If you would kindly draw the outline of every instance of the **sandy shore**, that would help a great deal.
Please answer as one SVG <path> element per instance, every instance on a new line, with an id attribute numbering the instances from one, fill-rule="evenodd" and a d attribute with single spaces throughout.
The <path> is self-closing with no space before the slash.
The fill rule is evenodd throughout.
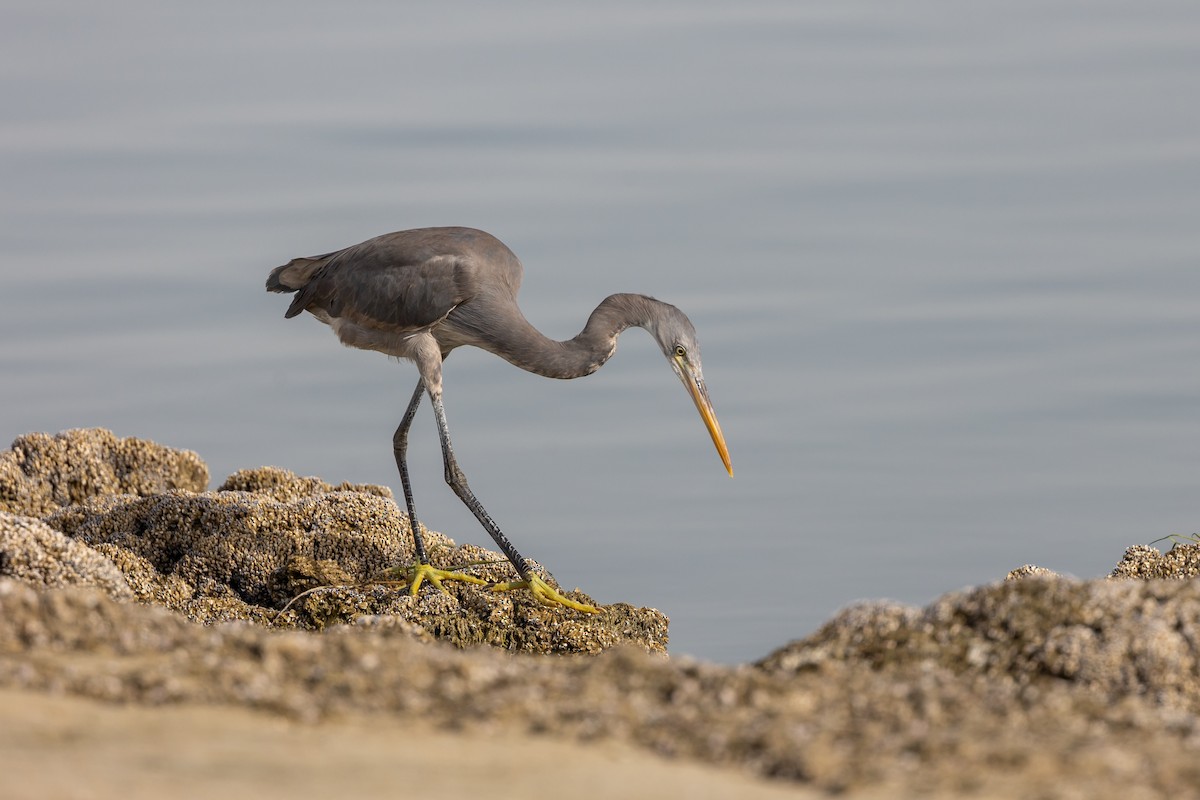
<path id="1" fill-rule="evenodd" d="M 419 722 L 410 726 L 376 716 L 352 715 L 311 725 L 231 707 L 201 706 L 146 707 L 117 705 L 68 696 L 0 690 L 0 796 L 13 800 L 155 800 L 159 798 L 249 800 L 273 797 L 304 798 L 391 798 L 410 794 L 447 797 L 529 798 L 534 796 L 608 798 L 773 798 L 819 796 L 817 792 L 686 761 L 671 761 L 613 741 L 585 744 L 512 733 L 448 733 Z"/>

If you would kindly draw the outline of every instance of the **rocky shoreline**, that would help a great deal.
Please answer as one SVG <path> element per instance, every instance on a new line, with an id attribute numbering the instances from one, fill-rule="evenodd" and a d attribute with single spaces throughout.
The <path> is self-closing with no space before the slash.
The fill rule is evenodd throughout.
<path id="1" fill-rule="evenodd" d="M 389 720 L 459 732 L 465 742 L 478 732 L 549 736 L 586 752 L 606 742 L 783 783 L 768 787 L 864 796 L 1187 797 L 1200 793 L 1200 547 L 1185 541 L 1164 554 L 1147 546 L 1130 547 L 1110 577 L 1079 582 L 1028 566 L 993 584 L 946 595 L 923 609 L 882 602 L 845 609 L 811 636 L 783 646 L 757 663 L 730 668 L 666 656 L 667 618 L 658 611 L 615 604 L 594 617 L 539 605 L 520 592 L 498 593 L 463 583 L 411 597 L 386 570 L 412 559 L 405 520 L 384 487 L 333 485 L 270 468 L 241 471 L 210 492 L 204 462 L 195 454 L 91 429 L 21 436 L 0 457 L 0 689 L 164 708 L 237 706 L 321 727 L 337 719 Z M 509 569 L 496 554 L 429 533 L 438 566 L 470 566 L 487 580 L 504 580 Z"/>

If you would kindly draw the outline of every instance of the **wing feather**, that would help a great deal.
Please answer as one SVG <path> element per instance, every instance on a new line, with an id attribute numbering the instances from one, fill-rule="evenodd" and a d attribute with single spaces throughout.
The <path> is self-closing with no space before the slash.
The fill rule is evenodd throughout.
<path id="1" fill-rule="evenodd" d="M 436 245 L 424 231 L 406 231 L 378 237 L 327 255 L 298 291 L 285 316 L 292 317 L 307 309 L 319 316 L 344 319 L 366 328 L 397 333 L 426 328 L 436 323 L 473 296 L 474 261 L 468 248 L 447 248 L 444 236 L 440 236 Z M 305 269 L 311 268 L 311 259 L 296 259 L 291 264 L 302 262 Z"/>

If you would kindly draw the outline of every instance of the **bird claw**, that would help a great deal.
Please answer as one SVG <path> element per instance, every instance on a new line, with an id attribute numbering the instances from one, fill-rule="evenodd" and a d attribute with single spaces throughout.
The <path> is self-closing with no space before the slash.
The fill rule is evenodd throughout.
<path id="1" fill-rule="evenodd" d="M 408 567 L 400 568 L 403 573 L 404 578 L 410 582 L 409 594 L 416 597 L 422 582 L 427 580 L 443 593 L 448 593 L 447 589 L 442 585 L 442 580 L 454 580 L 483 585 L 487 584 L 485 580 L 459 572 L 437 568 L 425 563 L 419 563 Z"/>
<path id="2" fill-rule="evenodd" d="M 537 601 L 546 605 L 562 605 L 580 612 L 589 613 L 600 613 L 598 609 L 591 605 L 577 602 L 566 597 L 551 587 L 546 581 L 536 574 L 530 573 L 529 577 L 525 579 L 493 585 L 491 590 L 496 592 L 509 591 L 516 589 L 528 589 Z"/>

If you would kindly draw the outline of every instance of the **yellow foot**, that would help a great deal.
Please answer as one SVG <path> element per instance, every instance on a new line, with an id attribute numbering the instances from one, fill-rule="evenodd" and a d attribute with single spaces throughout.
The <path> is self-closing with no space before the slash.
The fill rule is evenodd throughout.
<path id="1" fill-rule="evenodd" d="M 533 595 L 539 602 L 549 605 L 559 604 L 581 612 L 590 613 L 599 613 L 598 609 L 590 605 L 574 601 L 566 597 L 555 590 L 543 579 L 532 572 L 529 579 L 497 584 L 492 587 L 492 591 L 508 591 L 516 589 L 529 589 Z"/>
<path id="2" fill-rule="evenodd" d="M 454 580 L 483 585 L 487 583 L 484 579 L 458 572 L 437 568 L 427 564 L 418 563 L 410 566 L 395 568 L 392 572 L 410 582 L 409 592 L 412 596 L 416 596 L 423 581 L 427 580 L 444 593 L 448 592 L 442 584 L 442 580 Z"/>

